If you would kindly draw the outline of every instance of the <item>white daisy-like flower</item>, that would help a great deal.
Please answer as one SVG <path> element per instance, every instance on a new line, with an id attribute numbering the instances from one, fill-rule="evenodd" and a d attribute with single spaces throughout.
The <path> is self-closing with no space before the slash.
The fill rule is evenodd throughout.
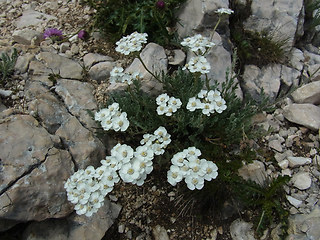
<path id="1" fill-rule="evenodd" d="M 181 171 L 179 167 L 174 165 L 173 164 L 170 168 L 170 169 L 167 173 L 167 179 L 169 183 L 173 186 L 174 186 L 183 179 L 183 176 Z"/>
<path id="2" fill-rule="evenodd" d="M 157 105 L 164 105 L 169 101 L 170 97 L 165 93 L 161 94 L 156 98 L 156 101 Z"/>
<path id="3" fill-rule="evenodd" d="M 129 183 L 133 182 L 133 181 L 138 179 L 140 175 L 139 172 L 140 169 L 136 167 L 134 167 L 131 163 L 127 163 L 122 166 L 123 167 L 119 170 L 119 174 L 121 178 L 124 182 Z"/>
<path id="4" fill-rule="evenodd" d="M 199 189 L 197 190 L 199 190 L 203 188 L 204 184 L 204 178 L 198 175 L 194 174 L 191 174 L 185 177 L 185 181 L 187 185 L 187 187 L 191 190 Z"/>
<path id="5" fill-rule="evenodd" d="M 205 180 L 210 181 L 213 179 L 215 179 L 218 175 L 218 168 L 216 164 L 210 161 L 206 161 L 206 165 L 204 165 L 205 169 L 205 173 L 204 178 Z"/>
<path id="6" fill-rule="evenodd" d="M 191 98 L 190 97 L 186 107 L 188 110 L 192 112 L 201 107 L 201 101 L 198 99 L 194 97 Z"/>
<path id="7" fill-rule="evenodd" d="M 158 115 L 163 115 L 167 113 L 168 111 L 168 106 L 164 105 L 159 105 L 156 110 Z"/>
<path id="8" fill-rule="evenodd" d="M 115 49 L 116 51 L 125 55 L 129 55 L 132 52 L 140 51 L 142 47 L 142 43 L 143 44 L 147 42 L 147 33 L 141 33 L 135 32 L 130 35 L 126 36 L 122 38 L 118 41 L 116 43 L 117 47 Z"/>
<path id="9" fill-rule="evenodd" d="M 112 127 L 114 131 L 122 131 L 122 132 L 126 130 L 129 126 L 129 122 L 127 118 L 127 114 L 126 112 L 122 112 L 120 116 L 115 118 L 114 120 L 113 118 L 113 123 Z"/>
<path id="10" fill-rule="evenodd" d="M 135 157 L 143 160 L 150 161 L 152 160 L 154 156 L 154 152 L 153 152 L 152 148 L 151 148 L 148 146 L 145 145 L 137 147 L 134 153 L 134 155 Z"/>
<path id="11" fill-rule="evenodd" d="M 234 13 L 234 11 L 230 9 L 226 8 L 220 8 L 215 11 L 215 12 L 219 14 L 228 14 L 229 15 Z"/>
<path id="12" fill-rule="evenodd" d="M 215 45 L 213 42 L 212 42 L 207 38 L 199 34 L 197 34 L 192 37 L 188 37 L 184 39 L 181 43 L 182 46 L 185 46 L 189 48 L 198 55 L 204 55 L 207 50 Z"/>
<path id="13" fill-rule="evenodd" d="M 216 112 L 221 113 L 227 108 L 225 100 L 221 98 L 220 100 L 215 102 L 215 108 Z"/>

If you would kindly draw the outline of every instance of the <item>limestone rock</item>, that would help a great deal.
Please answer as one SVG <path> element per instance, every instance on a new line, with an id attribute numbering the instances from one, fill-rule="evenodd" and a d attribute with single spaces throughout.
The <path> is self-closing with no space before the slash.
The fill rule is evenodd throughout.
<path id="1" fill-rule="evenodd" d="M 300 157 L 296 157 L 290 156 L 292 157 L 288 157 L 289 165 L 290 167 L 294 167 L 301 166 L 306 164 L 310 164 L 312 161 L 312 159 L 310 158 Z"/>
<path id="2" fill-rule="evenodd" d="M 291 180 L 291 181 L 295 187 L 301 190 L 305 190 L 309 188 L 310 188 L 312 181 L 310 176 L 308 172 L 299 172 L 295 174 L 294 174 Z"/>
<path id="3" fill-rule="evenodd" d="M 105 158 L 105 148 L 99 139 L 97 139 L 92 132 L 83 126 L 77 118 L 69 113 L 66 108 L 53 94 L 39 83 L 34 82 L 27 86 L 26 98 L 32 100 L 29 104 L 29 111 L 34 112 L 41 121 L 47 130 L 52 134 L 58 135 L 63 141 L 64 146 L 67 147 L 72 155 L 77 167 L 82 169 L 90 165 L 97 166 L 101 159 Z M 77 100 L 79 104 L 81 101 Z M 74 93 L 73 96 L 77 96 Z"/>
<path id="4" fill-rule="evenodd" d="M 14 67 L 17 72 L 18 73 L 22 74 L 27 72 L 29 65 L 30 61 L 34 58 L 34 55 L 30 53 L 25 53 L 27 54 L 18 57 L 16 62 L 15 67 Z"/>
<path id="5" fill-rule="evenodd" d="M 172 59 L 169 59 L 169 64 L 172 65 L 182 65 L 184 62 L 186 58 L 186 54 L 181 50 L 180 49 L 177 49 L 173 50 L 174 57 L 173 55 Z"/>
<path id="6" fill-rule="evenodd" d="M 59 74 L 62 78 L 75 79 L 82 79 L 82 68 L 79 63 L 54 53 L 50 52 L 41 52 L 38 56 L 39 59 L 43 61 L 49 69 L 51 69 L 54 74 Z"/>
<path id="7" fill-rule="evenodd" d="M 286 197 L 290 204 L 297 208 L 301 205 L 302 201 L 297 199 L 293 197 L 288 195 L 287 197 L 286 195 Z"/>
<path id="8" fill-rule="evenodd" d="M 288 121 L 299 124 L 316 131 L 319 130 L 320 126 L 320 108 L 312 104 L 293 104 L 286 106 L 284 109 L 284 116 Z"/>
<path id="9" fill-rule="evenodd" d="M 254 234 L 253 225 L 252 223 L 248 223 L 240 219 L 236 219 L 238 220 L 233 221 L 231 225 L 230 226 L 230 233 L 233 240 L 255 240 Z"/>
<path id="10" fill-rule="evenodd" d="M 305 58 L 303 53 L 300 49 L 296 48 L 292 48 L 291 52 L 290 53 L 290 65 L 297 70 L 300 71 L 302 70 L 304 66 L 304 62 Z"/>
<path id="11" fill-rule="evenodd" d="M 177 24 L 177 30 L 180 37 L 185 37 L 192 36 L 196 33 L 204 29 L 213 29 L 215 25 L 218 20 L 218 14 L 215 13 L 216 10 L 220 8 L 228 8 L 229 4 L 228 0 L 204 0 L 200 2 L 197 0 L 188 0 L 180 9 L 177 15 L 179 20 L 179 24 Z M 225 17 L 220 24 L 219 28 L 225 28 L 228 24 L 228 17 Z"/>
<path id="12" fill-rule="evenodd" d="M 91 79 L 95 80 L 99 82 L 106 82 L 108 79 L 110 75 L 110 73 L 115 65 L 113 62 L 101 62 L 96 64 L 91 67 L 88 73 Z"/>
<path id="13" fill-rule="evenodd" d="M 20 44 L 29 45 L 34 44 L 39 45 L 42 38 L 42 34 L 41 33 L 31 29 L 29 29 L 25 28 L 27 29 L 18 30 L 14 31 L 12 36 L 14 41 Z"/>
<path id="14" fill-rule="evenodd" d="M 291 47 L 294 45 L 294 41 L 296 37 L 302 36 L 303 32 L 301 28 L 301 24 L 303 24 L 304 10 L 303 0 L 287 0 L 267 1 L 253 0 L 251 6 L 252 15 L 245 21 L 244 26 L 246 30 L 255 31 L 260 33 L 264 31 L 267 32 L 271 32 L 272 35 L 275 41 L 283 40 L 287 40 L 287 46 Z"/>
<path id="15" fill-rule="evenodd" d="M 314 105 L 320 104 L 320 81 L 316 81 L 309 83 L 299 88 L 292 93 L 292 95 L 294 102 L 299 103 L 307 103 L 316 104 Z"/>
<path id="16" fill-rule="evenodd" d="M 247 165 L 245 165 L 238 170 L 239 175 L 244 179 L 246 180 L 250 180 L 255 182 L 258 184 L 263 185 L 266 179 L 267 174 L 266 173 L 265 167 L 263 163 L 259 161 L 256 160 L 251 163 Z"/>
<path id="17" fill-rule="evenodd" d="M 94 89 L 92 85 L 86 82 L 82 82 L 75 80 L 60 79 L 57 82 L 55 89 L 57 93 L 63 100 L 69 111 L 75 116 L 79 118 L 81 122 L 85 124 L 86 126 L 91 128 L 93 127 L 97 127 L 96 123 L 88 113 L 87 111 L 93 111 L 97 110 L 97 104 L 94 97 L 93 93 Z"/>
<path id="18" fill-rule="evenodd" d="M 57 18 L 53 16 L 36 11 L 32 10 L 28 10 L 24 11 L 22 16 L 18 18 L 16 22 L 15 23 L 16 27 L 22 29 L 26 27 L 32 26 L 36 26 L 48 21 L 53 20 L 57 20 Z"/>
<path id="19" fill-rule="evenodd" d="M 253 65 L 249 65 L 245 66 L 245 70 L 243 76 L 244 83 L 244 87 L 245 91 L 249 93 L 255 100 L 259 101 L 261 96 L 260 95 L 261 90 L 263 89 L 265 94 L 271 99 L 269 100 L 275 100 L 279 92 L 281 83 L 284 83 L 287 87 L 291 87 L 293 85 L 297 85 L 300 74 L 300 72 L 294 69 L 286 67 L 287 66 L 277 64 L 279 65 L 272 65 L 260 68 Z"/>
<path id="20" fill-rule="evenodd" d="M 0 125 L 0 147 L 2 150 L 0 153 L 2 168 L 0 174 L 1 183 L 0 198 L 0 205 L 2 209 L 0 213 L 0 219 L 5 219 L 17 221 L 42 220 L 48 218 L 59 217 L 63 217 L 69 214 L 72 210 L 72 206 L 68 203 L 65 190 L 63 186 L 65 181 L 72 175 L 74 166 L 70 155 L 67 151 L 58 149 L 54 147 L 53 137 L 32 117 L 28 115 L 12 115 Z"/>
<path id="21" fill-rule="evenodd" d="M 165 228 L 159 225 L 157 225 L 152 229 L 153 235 L 155 240 L 169 240 L 169 237 Z"/>
<path id="22" fill-rule="evenodd" d="M 93 66 L 95 64 L 101 62 L 109 61 L 109 62 L 114 60 L 111 57 L 95 53 L 87 53 L 83 58 L 83 60 L 85 67 L 89 68 Z"/>
<path id="23" fill-rule="evenodd" d="M 153 43 L 149 43 L 142 51 L 140 55 L 144 63 L 149 70 L 154 74 L 161 74 L 162 72 L 167 73 L 167 69 L 168 61 L 163 47 L 157 44 Z M 140 72 L 143 79 L 142 82 L 142 90 L 146 92 L 158 92 L 162 89 L 162 85 L 156 80 L 152 78 L 151 74 L 147 72 L 141 63 L 139 59 L 136 58 L 132 63 L 125 71 L 128 72 L 133 72 L 137 71 Z"/>
<path id="24" fill-rule="evenodd" d="M 320 239 L 320 210 L 319 206 L 316 206 L 313 211 L 309 214 L 297 214 L 289 217 L 289 227 L 288 231 L 290 239 L 300 239 L 298 238 L 300 235 L 301 239 Z M 301 230 L 303 229 L 304 231 Z"/>
<path id="25" fill-rule="evenodd" d="M 24 240 L 44 240 L 48 239 L 57 240 L 101 240 L 107 231 L 111 226 L 118 215 L 121 209 L 121 207 L 105 199 L 105 204 L 100 208 L 98 212 L 91 217 L 90 218 L 82 216 L 79 216 L 74 213 L 70 216 L 64 219 L 51 219 L 41 222 L 35 222 L 30 224 L 27 228 L 24 233 Z"/>

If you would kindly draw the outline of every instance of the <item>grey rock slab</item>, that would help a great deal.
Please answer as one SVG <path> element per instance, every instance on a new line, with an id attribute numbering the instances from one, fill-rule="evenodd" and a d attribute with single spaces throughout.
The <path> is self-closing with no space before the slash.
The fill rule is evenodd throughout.
<path id="1" fill-rule="evenodd" d="M 74 79 L 79 79 L 79 80 L 83 78 L 82 73 L 83 70 L 79 63 L 67 58 L 51 52 L 42 52 L 38 55 L 38 59 L 44 62 L 47 68 L 51 69 L 53 73 L 58 74 L 63 78 Z"/>
<path id="2" fill-rule="evenodd" d="M 311 187 L 312 180 L 310 174 L 307 172 L 299 172 L 295 174 L 294 174 L 291 180 L 291 181 L 293 184 L 293 186 L 301 190 L 305 190 Z"/>
<path id="3" fill-rule="evenodd" d="M 13 37 L 13 41 L 19 43 L 19 44 L 30 45 L 32 44 L 39 45 L 42 38 L 42 33 L 39 32 L 31 29 L 26 28 L 24 29 L 14 31 L 12 35 Z"/>
<path id="4" fill-rule="evenodd" d="M 14 93 L 10 90 L 8 90 L 0 89 L 0 96 L 5 97 L 9 97 Z"/>
<path id="5" fill-rule="evenodd" d="M 287 195 L 286 197 L 290 204 L 297 208 L 302 204 L 302 201 L 295 198 L 291 196 Z"/>
<path id="6" fill-rule="evenodd" d="M 198 0 L 187 0 L 179 10 L 177 14 L 179 21 L 177 25 L 177 31 L 180 37 L 186 37 L 191 36 L 200 31 L 204 29 L 213 29 L 213 28 L 218 20 L 218 14 L 214 12 L 219 8 L 228 8 L 229 4 L 228 0 L 204 0 L 199 2 Z M 225 17 L 220 24 L 220 28 L 227 26 L 228 22 L 228 17 Z"/>
<path id="7" fill-rule="evenodd" d="M 91 128 L 93 127 L 97 127 L 96 123 L 88 113 L 87 111 L 93 111 L 97 110 L 97 104 L 93 94 L 94 88 L 91 84 L 86 82 L 82 82 L 75 80 L 59 79 L 61 80 L 57 80 L 57 85 L 56 83 L 55 89 L 56 93 L 61 97 L 68 109 L 73 115 L 78 117 L 82 123 L 84 123 L 87 127 Z"/>
<path id="8" fill-rule="evenodd" d="M 34 55 L 30 53 L 25 53 L 27 54 L 18 57 L 16 62 L 15 67 L 14 67 L 17 72 L 18 73 L 22 74 L 27 72 L 28 70 L 29 65 L 31 61 L 34 57 Z"/>
<path id="9" fill-rule="evenodd" d="M 296 157 L 290 156 L 292 157 L 288 157 L 289 165 L 290 167 L 294 167 L 301 166 L 306 164 L 310 164 L 312 161 L 312 159 L 311 158 L 301 157 Z"/>
<path id="10" fill-rule="evenodd" d="M 108 56 L 103 55 L 95 53 L 88 53 L 83 57 L 83 61 L 86 68 L 90 68 L 91 67 L 95 64 L 100 62 L 104 62 L 108 61 L 109 62 L 113 61 L 113 58 L 112 58 Z"/>
<path id="11" fill-rule="evenodd" d="M 246 222 L 240 219 L 236 219 L 238 220 L 233 221 L 230 226 L 230 233 L 233 240 L 255 240 L 253 226 L 253 224 L 251 223 Z"/>
<path id="12" fill-rule="evenodd" d="M 106 200 L 104 206 L 101 207 L 98 212 L 91 217 L 90 218 L 82 216 L 79 216 L 74 213 L 68 217 L 63 219 L 50 219 L 40 222 L 34 222 L 29 225 L 26 229 L 23 234 L 23 240 L 48 240 L 46 239 L 55 240 L 101 240 L 107 231 L 112 225 L 119 214 L 121 207 L 117 205 Z"/>
<path id="13" fill-rule="evenodd" d="M 46 14 L 33 10 L 27 10 L 23 12 L 22 16 L 17 19 L 14 24 L 15 24 L 16 27 L 22 29 L 31 26 L 38 26 L 43 23 L 47 22 L 51 20 L 56 20 L 58 19 L 54 16 Z"/>
<path id="14" fill-rule="evenodd" d="M 245 66 L 245 70 L 243 76 L 244 84 L 243 86 L 245 91 L 249 93 L 254 99 L 259 101 L 261 98 L 260 93 L 263 88 L 265 94 L 269 97 L 271 101 L 275 99 L 279 92 L 281 83 L 285 84 L 287 89 L 293 85 L 297 85 L 299 81 L 300 73 L 298 70 L 282 65 L 278 64 L 273 64 L 275 65 L 271 65 L 264 67 L 260 68 L 254 65 L 249 65 Z"/>
<path id="15" fill-rule="evenodd" d="M 156 225 L 152 230 L 153 236 L 155 240 L 169 240 L 169 237 L 167 233 L 167 230 L 163 227 L 159 225 Z"/>
<path id="16" fill-rule="evenodd" d="M 291 66 L 297 70 L 300 71 L 303 69 L 304 65 L 305 58 L 303 53 L 300 49 L 296 48 L 293 47 L 291 51 L 290 52 L 290 66 Z"/>
<path id="17" fill-rule="evenodd" d="M 284 108 L 284 117 L 289 121 L 306 127 L 310 129 L 315 131 L 319 130 L 320 126 L 320 108 L 312 104 L 292 104 L 285 107 Z"/>
<path id="18" fill-rule="evenodd" d="M 315 81 L 310 83 L 309 83 L 295 90 L 292 94 L 293 99 L 295 103 L 307 103 L 316 104 L 314 105 L 320 104 L 320 81 Z"/>
<path id="19" fill-rule="evenodd" d="M 32 82 L 27 88 L 26 98 L 30 101 L 28 110 L 37 116 L 42 122 L 45 128 L 52 134 L 59 136 L 62 140 L 64 146 L 68 148 L 77 166 L 82 169 L 89 165 L 98 166 L 100 161 L 105 157 L 105 148 L 100 140 L 98 140 L 90 130 L 83 126 L 83 124 L 74 116 L 69 113 L 63 103 L 57 99 L 57 97 L 53 94 L 39 82 Z"/>
<path id="20" fill-rule="evenodd" d="M 250 180 L 255 182 L 258 184 L 262 185 L 265 183 L 267 175 L 264 164 L 262 162 L 255 160 L 252 163 L 245 165 L 238 170 L 238 174 L 244 179 L 246 180 Z"/>
<path id="21" fill-rule="evenodd" d="M 154 74 L 168 73 L 167 72 L 168 61 L 163 47 L 157 44 L 153 43 L 149 43 L 145 47 L 140 54 L 140 56 L 147 68 Z M 162 85 L 156 80 L 152 76 L 144 67 L 140 61 L 137 57 L 132 63 L 125 71 L 128 72 L 135 72 L 137 71 L 141 73 L 142 79 L 142 90 L 146 92 L 158 92 L 162 89 Z"/>
<path id="22" fill-rule="evenodd" d="M 319 206 L 315 206 L 315 208 L 308 214 L 297 214 L 289 217 L 289 227 L 288 231 L 290 239 L 308 239 L 313 240 L 320 239 L 320 210 Z"/>
<path id="23" fill-rule="evenodd" d="M 186 58 L 186 54 L 181 50 L 180 49 L 176 49 L 174 50 L 173 51 L 173 55 L 172 59 L 169 59 L 169 64 L 172 65 L 182 65 L 184 62 Z"/>
<path id="24" fill-rule="evenodd" d="M 64 182 L 73 172 L 74 166 L 70 155 L 67 151 L 54 148 L 53 137 L 40 125 L 38 121 L 31 116 L 27 115 L 12 115 L 5 119 L 0 125 L 0 147 L 2 150 L 0 153 L 1 164 L 0 181 L 0 204 L 1 208 L 0 215 L 0 219 L 5 219 L 17 221 L 42 220 L 47 218 L 56 217 L 63 217 L 69 214 L 72 210 L 71 205 L 67 202 L 66 193 L 63 187 Z"/>
<path id="25" fill-rule="evenodd" d="M 108 79 L 110 75 L 110 73 L 115 65 L 114 62 L 99 62 L 91 67 L 88 73 L 91 79 L 95 80 L 99 82 L 106 82 Z"/>
<path id="26" fill-rule="evenodd" d="M 253 0 L 251 6 L 252 15 L 244 22 L 245 29 L 261 33 L 262 32 L 270 32 L 275 41 L 286 40 L 286 45 L 291 48 L 294 44 L 294 41 L 296 37 L 302 36 L 303 32 L 301 29 L 301 24 L 303 24 L 304 10 L 303 0 L 287 0 L 267 1 Z"/>
<path id="27" fill-rule="evenodd" d="M 0 123 L 0 157 L 1 161 L 0 184 L 0 193 L 18 178 L 22 176 L 35 166 L 45 160 L 47 152 L 53 147 L 52 139 L 45 129 L 40 126 L 38 121 L 32 117 L 27 115 L 13 115 Z"/>

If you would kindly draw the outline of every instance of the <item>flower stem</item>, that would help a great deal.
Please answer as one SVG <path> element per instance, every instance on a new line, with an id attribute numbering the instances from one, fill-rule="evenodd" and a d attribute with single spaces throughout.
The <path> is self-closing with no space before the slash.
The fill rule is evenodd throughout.
<path id="1" fill-rule="evenodd" d="M 148 69 L 140 56 L 140 54 L 137 56 L 140 61 L 145 69 L 146 69 L 147 72 L 151 74 L 154 78 L 160 82 L 162 81 L 158 78 Z"/>
<path id="2" fill-rule="evenodd" d="M 217 28 L 220 23 L 221 19 L 221 15 L 220 15 L 218 20 L 213 30 L 212 31 L 210 39 L 210 41 L 212 41 L 214 34 Z"/>
<path id="3" fill-rule="evenodd" d="M 209 79 L 207 73 L 205 75 L 206 87 L 208 91 L 210 90 Z"/>

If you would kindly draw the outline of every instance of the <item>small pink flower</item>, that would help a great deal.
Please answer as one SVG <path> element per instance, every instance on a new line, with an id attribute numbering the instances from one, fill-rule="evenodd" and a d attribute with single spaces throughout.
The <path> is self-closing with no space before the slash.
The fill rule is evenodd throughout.
<path id="1" fill-rule="evenodd" d="M 62 31 L 55 28 L 50 28 L 46 30 L 45 31 L 43 35 L 44 39 L 49 38 L 54 38 L 56 40 L 61 40 L 63 38 L 62 35 Z"/>
<path id="2" fill-rule="evenodd" d="M 84 30 L 80 30 L 78 33 L 78 38 L 82 39 L 83 41 L 88 35 L 88 33 Z"/>
<path id="3" fill-rule="evenodd" d="M 159 9 L 163 9 L 165 6 L 165 2 L 161 0 L 159 0 L 158 2 L 157 0 L 156 7 Z"/>

